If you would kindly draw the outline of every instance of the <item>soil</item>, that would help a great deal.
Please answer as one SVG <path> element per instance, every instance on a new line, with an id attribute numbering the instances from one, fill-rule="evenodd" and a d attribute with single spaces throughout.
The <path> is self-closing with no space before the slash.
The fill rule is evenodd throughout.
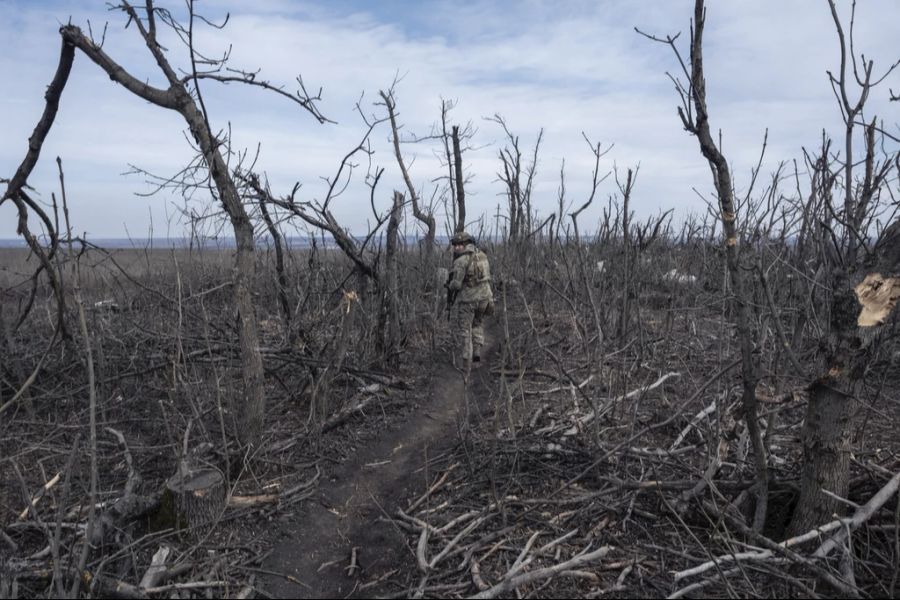
<path id="1" fill-rule="evenodd" d="M 407 414 L 404 422 L 356 449 L 356 453 L 324 477 L 315 495 L 289 520 L 280 522 L 280 537 L 262 567 L 267 573 L 263 583 L 265 593 L 277 598 L 321 598 L 370 597 L 382 588 L 397 566 L 414 559 L 414 549 L 409 546 L 406 536 L 390 519 L 398 509 L 404 509 L 427 490 L 431 477 L 429 473 L 455 445 L 466 414 L 466 390 L 472 405 L 481 404 L 487 396 L 489 369 L 495 351 L 494 336 L 487 330 L 481 365 L 472 370 L 467 383 L 462 373 L 446 360 L 433 366 L 432 379 L 418 409 Z M 354 555 L 356 568 L 350 568 Z"/>

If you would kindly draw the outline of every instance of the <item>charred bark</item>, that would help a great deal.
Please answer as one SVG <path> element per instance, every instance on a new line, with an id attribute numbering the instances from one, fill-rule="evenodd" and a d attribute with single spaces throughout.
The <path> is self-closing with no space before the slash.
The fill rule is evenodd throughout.
<path id="1" fill-rule="evenodd" d="M 396 367 L 398 362 L 401 333 L 399 299 L 399 275 L 398 270 L 399 228 L 402 215 L 403 195 L 396 190 L 393 195 L 393 203 L 387 229 L 385 260 L 385 277 L 383 281 L 383 312 L 386 323 L 385 357 L 389 365 Z"/>
<path id="2" fill-rule="evenodd" d="M 900 154 L 876 161 L 876 118 L 864 126 L 865 152 L 862 181 L 855 186 L 853 148 L 854 128 L 873 87 L 885 78 L 873 77 L 873 61 L 862 59 L 863 69 L 858 71 L 852 45 L 853 16 L 850 22 L 850 40 L 849 49 L 834 0 L 828 0 L 840 47 L 840 67 L 837 75 L 827 73 L 841 108 L 845 126 L 843 177 L 843 214 L 839 216 L 830 204 L 835 177 L 823 179 L 824 209 L 843 227 L 840 243 L 834 241 L 831 270 L 829 330 L 822 344 L 821 376 L 810 386 L 810 400 L 802 433 L 804 455 L 800 495 L 788 532 L 796 532 L 818 526 L 836 513 L 842 514 L 847 506 L 834 497 L 846 498 L 849 486 L 850 421 L 855 391 L 870 362 L 870 347 L 878 336 L 881 324 L 891 312 L 900 293 L 900 280 L 896 280 L 898 252 L 897 221 L 885 229 L 872 252 L 866 246 L 867 220 L 873 213 L 873 202 L 893 169 L 900 168 Z M 850 101 L 849 92 L 851 77 L 847 66 L 853 63 L 852 76 L 860 91 L 855 103 Z M 897 67 L 896 62 L 885 75 Z"/>
<path id="3" fill-rule="evenodd" d="M 452 138 L 454 161 L 454 169 L 457 211 L 457 215 L 456 232 L 461 232 L 465 230 L 466 218 L 466 208 L 465 203 L 464 180 L 462 169 L 462 156 L 460 146 L 460 132 L 458 126 L 453 126 L 452 131 Z"/>
<path id="4" fill-rule="evenodd" d="M 65 299 L 62 289 L 62 282 L 52 263 L 59 244 L 58 232 L 45 213 L 24 191 L 28 178 L 38 161 L 43 144 L 55 120 L 62 94 L 71 72 L 74 61 L 75 46 L 63 39 L 57 70 L 45 94 L 45 108 L 29 139 L 28 151 L 10 181 L 0 201 L 0 206 L 8 199 L 15 205 L 18 213 L 17 233 L 23 237 L 31 250 L 39 258 L 40 266 L 33 276 L 33 283 L 30 299 L 14 324 L 13 330 L 17 329 L 28 316 L 37 290 L 37 280 L 42 271 L 46 272 L 57 302 L 57 327 L 65 341 L 71 340 L 71 335 L 65 323 Z M 29 210 L 35 213 L 43 222 L 50 239 L 50 248 L 47 252 L 40 244 L 28 225 Z"/>
<path id="5" fill-rule="evenodd" d="M 767 459 L 758 420 L 758 404 L 756 394 L 758 375 L 757 358 L 753 356 L 754 341 L 750 326 L 750 313 L 744 279 L 740 265 L 739 244 L 732 178 L 727 161 L 712 137 L 705 95 L 705 79 L 703 67 L 702 39 L 705 22 L 705 9 L 703 0 L 697 0 L 695 4 L 693 41 L 691 48 L 691 79 L 693 104 L 696 114 L 693 120 L 680 109 L 679 113 L 686 128 L 697 136 L 702 154 L 710 164 L 714 177 L 714 183 L 719 201 L 725 244 L 726 262 L 733 293 L 733 301 L 735 305 L 735 323 L 741 351 L 742 377 L 742 412 L 749 431 L 754 453 L 757 481 L 757 501 L 753 527 L 757 531 L 761 530 L 765 521 L 768 491 Z"/>

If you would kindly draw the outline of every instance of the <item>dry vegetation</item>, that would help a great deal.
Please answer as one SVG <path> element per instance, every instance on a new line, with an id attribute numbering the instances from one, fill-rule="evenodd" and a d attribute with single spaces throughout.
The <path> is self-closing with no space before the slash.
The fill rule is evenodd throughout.
<path id="1" fill-rule="evenodd" d="M 694 597 L 894 597 L 900 575 L 900 450 L 895 433 L 900 409 L 900 352 L 897 311 L 900 241 L 896 197 L 900 155 L 875 120 L 860 121 L 866 99 L 879 81 L 869 64 L 851 80 L 844 65 L 832 81 L 846 118 L 845 159 L 826 138 L 800 162 L 782 163 L 767 178 L 757 166 L 737 198 L 730 168 L 711 134 L 702 67 L 703 2 L 697 0 L 687 61 L 678 54 L 677 38 L 647 36 L 676 50 L 680 118 L 712 169 L 717 198 L 704 219 L 671 214 L 636 222 L 629 207 L 638 169 L 613 173 L 618 190 L 596 224 L 581 221 L 604 179 L 605 149 L 591 143 L 595 164 L 589 198 L 568 199 L 561 184 L 558 213 L 538 215 L 531 199 L 539 146 L 528 152 L 498 115 L 508 141 L 499 154 L 509 208 L 504 223 L 478 233 L 492 264 L 497 311 L 490 329 L 496 357 L 461 399 L 465 419 L 452 450 L 428 460 L 428 484 L 386 517 L 405 539 L 408 557 L 386 572 L 369 573 L 352 559 L 346 571 L 359 595 L 438 597 Z M 273 543 L 311 499 L 335 465 L 411 414 L 441 379 L 449 347 L 440 269 L 449 261 L 434 239 L 436 206 L 420 199 L 400 149 L 393 88 L 380 94 L 382 115 L 367 120 L 365 137 L 338 167 L 325 199 L 304 202 L 273 192 L 250 164 L 225 162 L 231 147 L 212 130 L 197 87 L 201 72 L 178 79 L 155 38 L 157 22 L 178 28 L 170 13 L 125 3 L 119 7 L 134 24 L 171 85 L 163 91 L 130 79 L 81 29 L 63 26 L 60 66 L 25 158 L 0 201 L 16 204 L 27 249 L 0 252 L 0 597 L 247 597 L 266 594 L 264 577 L 290 577 L 264 568 Z M 235 249 L 204 248 L 105 250 L 73 237 L 30 197 L 26 183 L 52 122 L 77 49 L 137 96 L 183 115 L 199 155 L 180 181 L 166 183 L 191 194 L 211 187 L 234 233 Z M 374 128 L 389 121 L 409 197 L 394 191 L 388 208 L 380 212 L 379 170 L 365 179 L 376 225 L 362 239 L 350 236 L 330 211 Z M 446 104 L 438 127 L 448 176 L 436 193 L 453 217 L 448 230 L 465 227 L 464 128 L 451 125 Z M 294 229 L 335 244 L 290 249 L 281 232 Z M 399 232 L 409 207 L 426 238 L 405 246 Z M 68 220 L 62 164 L 59 191 L 50 208 Z M 301 83 L 295 102 L 325 122 Z M 273 89 L 254 77 L 235 75 L 225 79 Z"/>
<path id="2" fill-rule="evenodd" d="M 770 240 L 756 246 L 779 314 L 773 315 L 760 285 L 753 299 L 754 325 L 760 333 L 762 415 L 771 471 L 769 515 L 762 535 L 751 532 L 754 476 L 746 428 L 737 412 L 740 386 L 722 254 L 711 232 L 689 227 L 678 235 L 663 226 L 656 238 L 626 249 L 612 227 L 588 243 L 545 238 L 488 248 L 497 270 L 498 315 L 493 330 L 503 359 L 490 366 L 493 385 L 477 402 L 481 414 L 455 451 L 435 462 L 432 491 L 412 509 L 396 516 L 418 555 L 378 589 L 432 595 L 509 594 L 514 586 L 535 595 L 667 595 L 688 586 L 702 595 L 838 595 L 848 590 L 828 583 L 825 573 L 867 596 L 892 595 L 897 563 L 895 498 L 851 534 L 854 583 L 844 581 L 840 558 L 810 559 L 830 535 L 812 536 L 787 554 L 768 547 L 783 538 L 797 492 L 806 383 L 793 374 L 775 330 L 775 319 L 792 336 L 794 354 L 811 364 L 821 323 L 815 272 L 795 267 L 796 245 Z M 433 267 L 416 247 L 402 251 L 404 338 L 400 371 L 384 372 L 377 354 L 371 295 L 347 302 L 351 266 L 334 250 L 289 253 L 294 331 L 285 330 L 274 289 L 271 261 L 260 252 L 255 289 L 263 335 L 269 404 L 264 439 L 249 457 L 230 430 L 241 383 L 234 375 L 237 348 L 227 286 L 228 250 L 87 251 L 79 257 L 88 276 L 83 292 L 96 367 L 100 521 L 106 522 L 86 565 L 95 595 L 113 594 L 116 581 L 137 586 L 158 547 L 172 547 L 164 582 L 142 593 L 189 593 L 191 582 L 232 596 L 250 587 L 265 551 L 267 519 L 284 517 L 300 507 L 331 463 L 364 442 L 367 421 L 377 429 L 399 417 L 427 382 L 413 374 L 444 358 L 442 308 L 429 284 Z M 27 396 L 6 408 L 14 384 L 39 363 L 52 332 L 52 294 L 41 286 L 39 305 L 6 342 L 2 463 L 5 582 L 14 581 L 20 596 L 53 595 L 52 580 L 70 587 L 87 518 L 90 466 L 84 356 L 75 340 L 62 344 L 47 356 Z M 893 323 L 883 336 L 854 402 L 850 503 L 864 505 L 896 472 L 897 352 Z M 161 490 L 175 470 L 188 428 L 191 460 L 223 470 L 233 498 L 213 526 L 177 531 L 158 505 Z M 10 282 L 29 271 L 22 252 L 4 254 L 4 315 L 15 314 L 24 293 Z M 120 518 L 114 503 L 129 494 L 146 499 L 145 510 Z M 372 398 L 374 411 L 352 415 L 353 428 L 335 427 L 335 417 Z M 625 269 L 630 269 L 628 325 L 619 332 Z M 551 579 L 539 570 L 557 565 L 566 575 Z M 666 276 L 674 269 L 697 280 L 681 283 Z M 721 566 L 689 573 L 718 556 Z M 341 344 L 345 327 L 353 344 Z"/>
<path id="3" fill-rule="evenodd" d="M 507 596 L 516 588 L 532 597 L 667 596 L 894 596 L 897 570 L 896 444 L 892 433 L 897 417 L 897 347 L 894 341 L 880 348 L 854 402 L 852 422 L 851 515 L 892 480 L 880 510 L 851 535 L 851 580 L 843 557 L 813 560 L 836 526 L 787 541 L 786 528 L 799 493 L 800 435 L 807 398 L 804 383 L 792 374 L 772 322 L 776 317 L 792 333 L 791 322 L 805 321 L 809 332 L 816 332 L 809 285 L 790 265 L 791 248 L 767 242 L 760 256 L 777 257 L 766 268 L 780 314 L 773 315 L 759 289 L 754 299 L 754 324 L 761 333 L 761 379 L 758 391 L 770 471 L 768 516 L 762 533 L 752 532 L 755 477 L 748 432 L 740 417 L 740 378 L 724 292 L 725 264 L 715 242 L 701 238 L 679 243 L 661 241 L 639 255 L 653 266 L 634 273 L 633 304 L 641 308 L 624 335 L 604 340 L 592 361 L 585 353 L 584 342 L 597 346 L 597 333 L 590 330 L 592 308 L 578 287 L 552 266 L 566 255 L 577 265 L 574 248 L 536 252 L 528 282 L 504 288 L 510 307 L 501 326 L 509 331 L 505 365 L 495 365 L 489 415 L 447 460 L 426 500 L 399 517 L 418 556 L 402 594 Z M 615 268 L 588 278 L 595 291 L 601 324 L 617 323 L 623 271 Z M 666 284 L 663 275 L 682 261 L 695 266 L 696 285 Z M 597 258 L 622 257 L 621 245 L 596 243 L 582 249 L 592 265 Z M 794 351 L 806 362 L 816 353 L 814 337 L 799 336 Z M 542 570 L 552 568 L 562 575 L 552 579 Z"/>

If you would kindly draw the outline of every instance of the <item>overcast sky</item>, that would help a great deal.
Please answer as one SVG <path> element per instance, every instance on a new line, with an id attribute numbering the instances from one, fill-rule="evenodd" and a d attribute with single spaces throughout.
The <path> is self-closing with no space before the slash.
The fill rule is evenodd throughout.
<path id="1" fill-rule="evenodd" d="M 674 208 L 680 216 L 705 210 L 696 192 L 710 194 L 711 176 L 694 139 L 684 132 L 676 114 L 678 99 L 665 73 L 678 68 L 671 50 L 635 34 L 634 27 L 661 35 L 682 31 L 686 41 L 693 3 L 688 0 L 650 2 L 597 0 L 425 1 L 232 1 L 198 2 L 199 10 L 213 20 L 232 15 L 224 31 L 202 28 L 197 42 L 208 56 L 220 56 L 231 48 L 231 67 L 261 72 L 258 77 L 293 90 L 299 73 L 310 91 L 322 89 L 321 112 L 338 123 L 321 125 L 298 106 L 274 94 L 245 87 L 206 82 L 202 86 L 214 128 L 231 128 L 234 149 L 261 149 L 257 168 L 267 174 L 276 195 L 286 194 L 299 181 L 298 200 L 321 198 L 340 160 L 359 140 L 366 128 L 353 108 L 359 101 L 367 113 L 384 113 L 374 102 L 399 73 L 396 95 L 404 134 L 427 135 L 440 116 L 440 98 L 455 100 L 452 121 L 478 129 L 466 156 L 470 215 L 495 214 L 503 189 L 496 176 L 503 131 L 485 118 L 500 113 L 528 152 L 540 128 L 545 128 L 534 201 L 543 216 L 556 209 L 560 166 L 565 158 L 567 200 L 579 206 L 586 198 L 593 159 L 583 137 L 614 147 L 602 160 L 602 172 L 641 165 L 632 205 L 639 218 Z M 767 170 L 817 144 L 824 129 L 837 136 L 843 123 L 825 72 L 839 67 L 839 48 L 827 1 L 710 1 L 704 50 L 711 124 L 722 131 L 725 154 L 734 167 L 737 189 L 745 189 L 768 127 Z M 74 230 L 98 238 L 184 235 L 179 213 L 186 201 L 170 193 L 140 197 L 151 189 L 140 175 L 124 175 L 132 165 L 166 177 L 176 173 L 193 157 L 181 117 L 130 95 L 79 53 L 39 163 L 28 182 L 46 202 L 58 187 L 55 157 L 63 158 Z M 10 177 L 26 152 L 27 140 L 44 107 L 43 94 L 54 73 L 59 55 L 59 26 L 70 20 L 98 37 L 106 26 L 104 50 L 136 76 L 161 87 L 163 80 L 133 26 L 101 0 L 54 1 L 0 0 L 0 132 L 0 177 Z M 856 49 L 874 60 L 879 73 L 899 57 L 900 2 L 867 0 L 857 8 Z M 371 215 L 363 161 L 345 194 L 333 203 L 336 217 L 355 233 L 364 233 Z M 413 179 L 427 199 L 444 171 L 435 156 L 435 143 L 404 144 Z M 386 168 L 375 198 L 385 207 L 393 189 L 404 189 L 388 140 L 390 131 L 384 124 L 374 131 L 372 165 Z M 888 130 L 898 133 L 900 103 L 887 103 L 888 86 L 900 91 L 900 74 L 895 73 L 872 95 L 868 117 L 878 114 Z M 591 229 L 616 187 L 611 178 L 602 184 L 595 207 L 582 217 L 582 228 Z M 8 204 L 0 207 L 0 238 L 15 238 L 15 215 Z M 172 62 L 187 69 L 185 49 L 169 37 L 166 42 Z M 199 212 L 204 204 L 198 195 L 189 206 Z M 177 0 L 166 5 L 181 13 L 185 3 Z M 846 24 L 850 2 L 841 2 Z"/>

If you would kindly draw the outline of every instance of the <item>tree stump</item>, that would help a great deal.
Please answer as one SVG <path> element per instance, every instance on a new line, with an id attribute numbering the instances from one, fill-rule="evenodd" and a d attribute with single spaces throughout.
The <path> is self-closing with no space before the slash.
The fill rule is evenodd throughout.
<path id="1" fill-rule="evenodd" d="M 172 496 L 176 521 L 180 525 L 185 525 L 193 529 L 199 527 L 210 524 L 220 517 L 226 502 L 226 488 L 223 474 L 218 469 L 191 469 L 180 471 L 168 480 L 166 486 Z"/>

